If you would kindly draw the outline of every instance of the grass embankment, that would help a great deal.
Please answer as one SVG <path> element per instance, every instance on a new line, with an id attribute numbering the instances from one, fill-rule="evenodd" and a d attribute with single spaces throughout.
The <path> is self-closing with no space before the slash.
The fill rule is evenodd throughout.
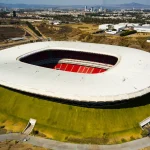
<path id="1" fill-rule="evenodd" d="M 35 34 L 41 37 L 42 36 L 38 30 L 29 22 L 27 20 L 26 24 Z"/>
<path id="2" fill-rule="evenodd" d="M 108 144 L 117 143 L 135 138 L 139 138 L 141 136 L 140 133 L 141 131 L 138 125 L 138 123 L 150 115 L 150 102 L 142 103 L 145 101 L 141 99 L 141 106 L 137 106 L 129 108 L 130 107 L 120 108 L 96 108 L 98 109 L 91 108 L 87 108 L 76 106 L 67 105 L 49 101 L 39 98 L 37 98 L 27 95 L 16 92 L 0 87 L 0 126 L 4 125 L 7 130 L 22 131 L 26 125 L 29 119 L 32 118 L 37 119 L 36 129 L 46 135 L 50 138 L 57 140 L 84 143 Z M 148 101 L 149 96 L 144 98 Z"/>

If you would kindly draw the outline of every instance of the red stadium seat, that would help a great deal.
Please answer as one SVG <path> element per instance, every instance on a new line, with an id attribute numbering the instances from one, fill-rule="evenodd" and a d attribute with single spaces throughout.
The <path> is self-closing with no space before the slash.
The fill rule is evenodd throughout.
<path id="1" fill-rule="evenodd" d="M 60 69 L 61 70 L 65 70 L 67 66 L 67 64 L 61 64 Z"/>
<path id="2" fill-rule="evenodd" d="M 69 63 L 65 71 L 67 71 L 71 72 L 72 69 L 74 65 L 70 64 Z"/>
<path id="3" fill-rule="evenodd" d="M 75 72 L 87 74 L 92 74 L 101 73 L 106 71 L 106 69 L 99 68 L 89 67 L 79 65 L 73 64 L 68 64 L 62 63 L 64 64 L 59 64 L 49 63 L 51 64 L 46 64 L 42 65 L 43 67 L 50 68 L 58 70 L 66 71 L 71 72 Z"/>
<path id="4" fill-rule="evenodd" d="M 93 68 L 95 69 L 91 72 L 94 74 L 95 73 L 99 73 L 100 69 L 98 68 Z"/>
<path id="5" fill-rule="evenodd" d="M 78 70 L 80 66 L 78 65 L 74 65 L 73 70 L 72 68 L 72 72 L 78 72 Z"/>
<path id="6" fill-rule="evenodd" d="M 89 74 L 91 74 L 94 69 L 95 68 L 89 67 L 88 71 L 86 72 Z"/>
<path id="7" fill-rule="evenodd" d="M 84 66 L 80 66 L 79 71 L 78 69 L 78 73 L 82 73 L 85 67 Z"/>
<path id="8" fill-rule="evenodd" d="M 85 67 L 82 73 L 87 73 L 87 72 L 89 68 L 90 67 Z"/>
<path id="9" fill-rule="evenodd" d="M 56 69 L 60 69 L 61 64 L 57 64 L 54 68 Z"/>

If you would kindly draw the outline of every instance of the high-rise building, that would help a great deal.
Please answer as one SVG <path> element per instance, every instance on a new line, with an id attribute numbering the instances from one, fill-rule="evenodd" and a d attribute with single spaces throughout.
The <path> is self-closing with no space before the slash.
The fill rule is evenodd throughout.
<path id="1" fill-rule="evenodd" d="M 94 7 L 91 7 L 90 11 L 93 12 L 94 12 Z"/>
<path id="2" fill-rule="evenodd" d="M 48 11 L 53 12 L 53 8 L 49 8 Z"/>
<path id="3" fill-rule="evenodd" d="M 122 14 L 124 11 L 125 13 L 125 9 L 121 9 Z"/>
<path id="4" fill-rule="evenodd" d="M 87 7 L 86 5 L 84 11 L 86 12 L 87 11 Z"/>
<path id="5" fill-rule="evenodd" d="M 104 11 L 103 10 L 102 6 L 101 9 L 100 7 L 98 11 L 100 12 Z"/>
<path id="6" fill-rule="evenodd" d="M 6 6 L 3 10 L 4 11 L 6 12 L 7 10 Z"/>
<path id="7" fill-rule="evenodd" d="M 104 11 L 105 14 L 107 11 L 106 7 L 103 11 Z"/>
<path id="8" fill-rule="evenodd" d="M 133 13 L 135 10 L 134 6 L 132 9 Z"/>
<path id="9" fill-rule="evenodd" d="M 16 15 L 16 11 L 13 11 L 13 16 L 14 18 L 18 15 Z"/>

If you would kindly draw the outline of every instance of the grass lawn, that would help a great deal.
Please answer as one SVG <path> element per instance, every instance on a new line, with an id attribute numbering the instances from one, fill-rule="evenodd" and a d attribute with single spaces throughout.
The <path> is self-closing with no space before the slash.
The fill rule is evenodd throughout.
<path id="1" fill-rule="evenodd" d="M 143 97 L 136 101 L 126 104 L 119 106 L 107 108 L 88 108 L 59 103 L 48 100 L 27 95 L 4 88 L 0 86 L 0 126 L 5 125 L 6 130 L 19 131 L 23 131 L 29 119 L 32 118 L 37 119 L 37 123 L 35 129 L 45 134 L 49 138 L 62 141 L 67 141 L 81 143 L 88 143 L 105 144 L 120 143 L 123 138 L 128 141 L 129 141 L 131 137 L 137 138 L 141 138 L 141 130 L 138 123 L 144 119 L 150 116 L 150 103 L 149 99 L 150 95 Z"/>
<path id="2" fill-rule="evenodd" d="M 81 29 L 79 30 L 83 31 L 87 32 L 92 33 L 98 30 L 98 25 L 94 24 L 93 24 L 80 23 L 76 24 L 71 24 L 65 25 L 76 29 Z"/>

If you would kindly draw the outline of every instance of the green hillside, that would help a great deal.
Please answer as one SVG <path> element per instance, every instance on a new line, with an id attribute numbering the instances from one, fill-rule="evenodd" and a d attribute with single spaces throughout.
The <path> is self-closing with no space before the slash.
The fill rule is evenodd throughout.
<path id="1" fill-rule="evenodd" d="M 16 131 L 22 131 L 30 118 L 37 119 L 36 129 L 44 134 L 48 137 L 56 140 L 65 141 L 87 143 L 106 144 L 118 143 L 122 140 L 129 140 L 133 138 L 139 138 L 141 135 L 141 131 L 139 127 L 138 123 L 149 116 L 150 116 L 150 106 L 149 95 L 139 99 L 133 103 L 125 104 L 121 106 L 112 107 L 108 108 L 87 108 L 58 103 L 27 95 L 4 88 L 0 86 L 0 126 L 5 125 L 5 129 Z M 133 105 L 133 107 L 129 106 Z"/>

